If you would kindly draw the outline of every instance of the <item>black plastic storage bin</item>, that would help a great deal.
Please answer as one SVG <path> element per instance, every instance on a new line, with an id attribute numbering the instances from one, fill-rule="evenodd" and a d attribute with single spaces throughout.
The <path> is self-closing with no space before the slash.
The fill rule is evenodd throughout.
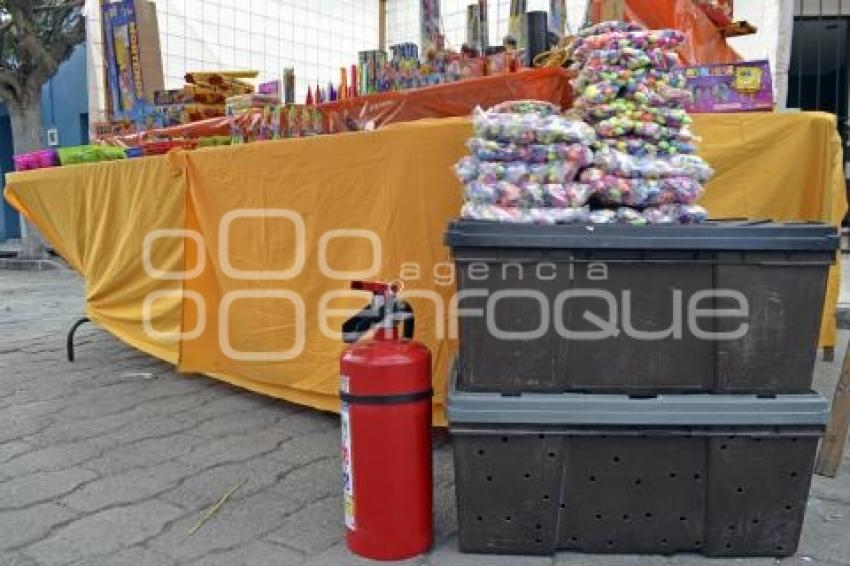
<path id="1" fill-rule="evenodd" d="M 600 553 L 655 553 L 698 552 L 710 556 L 788 556 L 795 552 L 800 536 L 818 441 L 827 417 L 826 399 L 814 394 L 784 395 L 768 398 L 746 395 L 672 395 L 649 398 L 592 394 L 523 394 L 512 398 L 495 394 L 451 391 L 448 402 L 448 420 L 453 437 L 460 548 L 463 552 L 548 555 L 560 550 Z"/>
<path id="2" fill-rule="evenodd" d="M 452 249 L 457 269 L 461 371 L 459 390 L 513 392 L 525 391 L 575 391 L 619 393 L 694 392 L 781 393 L 804 392 L 810 390 L 829 266 L 834 262 L 839 239 L 835 228 L 824 224 L 724 221 L 672 226 L 589 225 L 534 226 L 461 220 L 451 223 L 445 240 Z M 717 317 L 701 317 L 706 308 L 735 310 Z M 718 333 L 725 333 L 722 340 L 711 339 Z"/>

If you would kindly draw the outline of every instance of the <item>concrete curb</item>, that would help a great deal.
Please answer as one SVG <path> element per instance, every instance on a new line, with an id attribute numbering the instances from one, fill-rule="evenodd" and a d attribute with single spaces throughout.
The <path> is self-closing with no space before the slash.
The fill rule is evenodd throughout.
<path id="1" fill-rule="evenodd" d="M 25 259 L 14 257 L 0 257 L 0 270 L 25 271 L 42 271 L 67 270 L 68 268 L 60 262 L 52 259 Z"/>

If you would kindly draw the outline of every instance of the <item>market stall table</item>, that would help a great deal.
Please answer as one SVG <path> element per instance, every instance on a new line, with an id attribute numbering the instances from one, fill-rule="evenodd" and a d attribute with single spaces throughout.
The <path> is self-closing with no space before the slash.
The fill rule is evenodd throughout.
<path id="1" fill-rule="evenodd" d="M 450 166 L 466 153 L 464 142 L 472 132 L 468 117 L 397 124 L 375 131 L 173 153 L 163 157 L 52 169 L 9 175 L 5 197 L 35 223 L 54 246 L 86 280 L 86 316 L 127 343 L 177 365 L 181 371 L 203 373 L 260 393 L 327 410 L 338 409 L 338 357 L 343 347 L 336 332 L 345 316 L 339 309 L 360 309 L 367 298 L 346 292 L 351 278 L 402 279 L 417 315 L 417 336 L 434 354 L 435 422 L 443 423 L 443 402 L 449 361 L 456 348 L 450 302 L 455 288 L 449 253 L 442 241 L 446 224 L 458 214 L 462 194 Z M 715 217 L 772 218 L 776 220 L 818 220 L 838 225 L 847 210 L 840 144 L 833 116 L 822 113 L 750 113 L 695 116 L 695 131 L 703 137 L 700 152 L 717 171 L 701 201 Z M 820 345 L 834 346 L 838 271 L 833 267 L 824 308 Z"/>

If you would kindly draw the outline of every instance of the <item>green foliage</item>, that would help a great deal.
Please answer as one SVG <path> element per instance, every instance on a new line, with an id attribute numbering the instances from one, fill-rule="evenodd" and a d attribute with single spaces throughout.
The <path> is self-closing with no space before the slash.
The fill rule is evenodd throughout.
<path id="1" fill-rule="evenodd" d="M 25 104 L 38 93 L 40 88 L 56 71 L 61 63 L 69 57 L 75 46 L 85 40 L 85 19 L 82 12 L 83 0 L 0 0 L 0 100 Z"/>

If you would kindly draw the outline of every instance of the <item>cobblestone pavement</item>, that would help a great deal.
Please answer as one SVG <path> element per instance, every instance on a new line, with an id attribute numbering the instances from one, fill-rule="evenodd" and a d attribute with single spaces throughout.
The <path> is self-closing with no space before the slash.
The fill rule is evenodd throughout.
<path id="1" fill-rule="evenodd" d="M 77 362 L 71 365 L 64 360 L 64 333 L 82 312 L 82 283 L 69 271 L 34 273 L 0 271 L 0 566 L 63 565 L 110 566 L 366 564 L 347 553 L 342 539 L 337 417 L 245 392 L 205 377 L 177 375 L 171 366 L 131 349 L 96 327 L 86 325 L 78 332 Z M 775 564 L 775 559 L 709 561 L 697 556 L 656 557 L 592 556 L 563 553 L 551 559 L 462 555 L 457 551 L 452 461 L 449 443 L 438 435 L 435 456 L 435 550 L 410 564 L 453 565 L 604 565 Z M 784 564 L 850 564 L 850 471 L 846 460 L 840 480 L 815 479 L 799 555 Z M 236 484 L 245 482 L 197 534 L 188 534 L 206 509 Z M 817 382 L 821 391 L 832 391 L 838 363 L 819 365 Z"/>

